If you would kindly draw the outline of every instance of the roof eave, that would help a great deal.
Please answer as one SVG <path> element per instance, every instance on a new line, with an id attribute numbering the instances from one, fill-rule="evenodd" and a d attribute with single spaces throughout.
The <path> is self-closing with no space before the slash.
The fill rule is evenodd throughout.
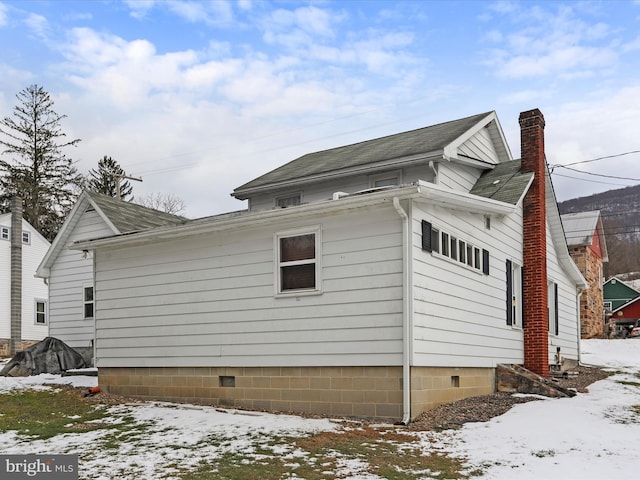
<path id="1" fill-rule="evenodd" d="M 153 240 L 178 238 L 203 233 L 207 233 L 245 226 L 253 226 L 269 224 L 278 219 L 294 219 L 304 215 L 336 212 L 379 204 L 392 202 L 394 197 L 401 200 L 415 199 L 453 209 L 493 215 L 507 215 L 515 211 L 516 206 L 449 189 L 421 181 L 416 184 L 394 188 L 363 194 L 352 194 L 336 199 L 281 209 L 269 210 L 222 218 L 212 217 L 192 221 L 186 224 L 175 226 L 168 226 L 126 234 L 76 242 L 69 247 L 76 250 L 87 250 L 145 243 Z"/>
<path id="2" fill-rule="evenodd" d="M 314 175 L 289 179 L 279 182 L 270 183 L 265 185 L 243 189 L 237 189 L 232 192 L 231 196 L 240 200 L 245 200 L 254 195 L 266 192 L 295 187 L 305 184 L 347 176 L 364 172 L 370 173 L 381 170 L 401 167 L 402 166 L 409 166 L 426 161 L 434 160 L 438 161 L 444 159 L 443 149 L 440 149 L 432 151 L 414 155 L 389 159 L 379 162 L 361 165 L 354 167 L 326 172 Z"/>

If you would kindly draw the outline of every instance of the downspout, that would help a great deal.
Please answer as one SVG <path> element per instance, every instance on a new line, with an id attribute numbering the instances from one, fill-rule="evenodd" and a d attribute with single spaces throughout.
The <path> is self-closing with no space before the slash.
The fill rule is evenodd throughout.
<path id="1" fill-rule="evenodd" d="M 577 352 L 578 364 L 580 365 L 582 364 L 581 357 L 581 324 L 580 301 L 582 294 L 587 290 L 583 288 L 579 288 L 576 297 L 576 303 L 577 325 Z"/>
<path id="2" fill-rule="evenodd" d="M 411 417 L 411 367 L 410 363 L 411 359 L 410 349 L 412 308 L 411 299 L 412 285 L 411 262 L 411 235 L 409 218 L 406 212 L 402 207 L 397 197 L 393 197 L 393 206 L 402 219 L 403 269 L 403 363 L 403 414 L 401 423 L 405 425 L 409 424 Z"/>

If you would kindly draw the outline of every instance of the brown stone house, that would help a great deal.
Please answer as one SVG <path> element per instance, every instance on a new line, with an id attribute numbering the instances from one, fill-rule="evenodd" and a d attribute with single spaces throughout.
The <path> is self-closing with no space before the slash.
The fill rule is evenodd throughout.
<path id="1" fill-rule="evenodd" d="M 608 255 L 600 211 L 589 211 L 562 215 L 561 217 L 570 254 L 576 264 L 587 281 L 589 286 L 587 290 L 583 292 L 580 298 L 580 308 L 581 338 L 603 338 L 605 333 L 605 315 L 603 303 L 603 263 L 608 261 Z"/>

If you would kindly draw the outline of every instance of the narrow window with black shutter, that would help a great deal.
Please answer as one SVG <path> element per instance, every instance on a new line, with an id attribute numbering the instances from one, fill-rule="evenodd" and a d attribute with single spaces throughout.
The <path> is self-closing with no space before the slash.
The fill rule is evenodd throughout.
<path id="1" fill-rule="evenodd" d="M 422 250 L 429 252 L 433 252 L 440 253 L 439 245 L 440 233 L 438 229 L 433 227 L 431 223 L 425 220 L 422 220 Z"/>
<path id="2" fill-rule="evenodd" d="M 555 317 L 554 321 L 555 325 L 555 335 L 559 335 L 559 323 L 558 294 L 558 284 L 554 282 L 554 299 L 555 307 L 554 312 L 555 310 Z"/>
<path id="3" fill-rule="evenodd" d="M 482 270 L 485 275 L 489 275 L 490 271 L 489 266 L 489 251 L 483 248 L 482 253 L 482 259 L 483 257 L 482 266 Z"/>
<path id="4" fill-rule="evenodd" d="M 422 249 L 428 252 L 432 252 L 433 245 L 432 244 L 432 224 L 422 219 Z"/>
<path id="5" fill-rule="evenodd" d="M 513 287 L 512 268 L 512 264 L 511 260 L 507 259 L 506 262 L 506 321 L 507 325 L 513 325 Z"/>

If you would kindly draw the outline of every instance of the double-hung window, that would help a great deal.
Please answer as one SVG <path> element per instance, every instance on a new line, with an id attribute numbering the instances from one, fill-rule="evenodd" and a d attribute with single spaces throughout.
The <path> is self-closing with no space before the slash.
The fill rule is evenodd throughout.
<path id="1" fill-rule="evenodd" d="M 280 233 L 275 235 L 276 267 L 276 278 L 277 294 L 305 292 L 320 292 L 320 247 L 321 243 L 319 226 L 314 228 Z"/>
<path id="2" fill-rule="evenodd" d="M 552 281 L 548 282 L 548 324 L 549 334 L 556 336 L 560 335 L 559 334 L 559 327 L 558 294 L 558 284 Z"/>
<path id="3" fill-rule="evenodd" d="M 507 302 L 506 309 L 507 325 L 515 327 L 522 327 L 523 312 L 522 303 L 523 296 L 522 293 L 522 267 L 508 259 L 506 261 L 506 298 Z"/>
<path id="4" fill-rule="evenodd" d="M 47 325 L 47 300 L 35 299 L 35 325 Z"/>
<path id="5" fill-rule="evenodd" d="M 88 319 L 94 317 L 94 286 L 83 286 L 83 318 Z"/>

